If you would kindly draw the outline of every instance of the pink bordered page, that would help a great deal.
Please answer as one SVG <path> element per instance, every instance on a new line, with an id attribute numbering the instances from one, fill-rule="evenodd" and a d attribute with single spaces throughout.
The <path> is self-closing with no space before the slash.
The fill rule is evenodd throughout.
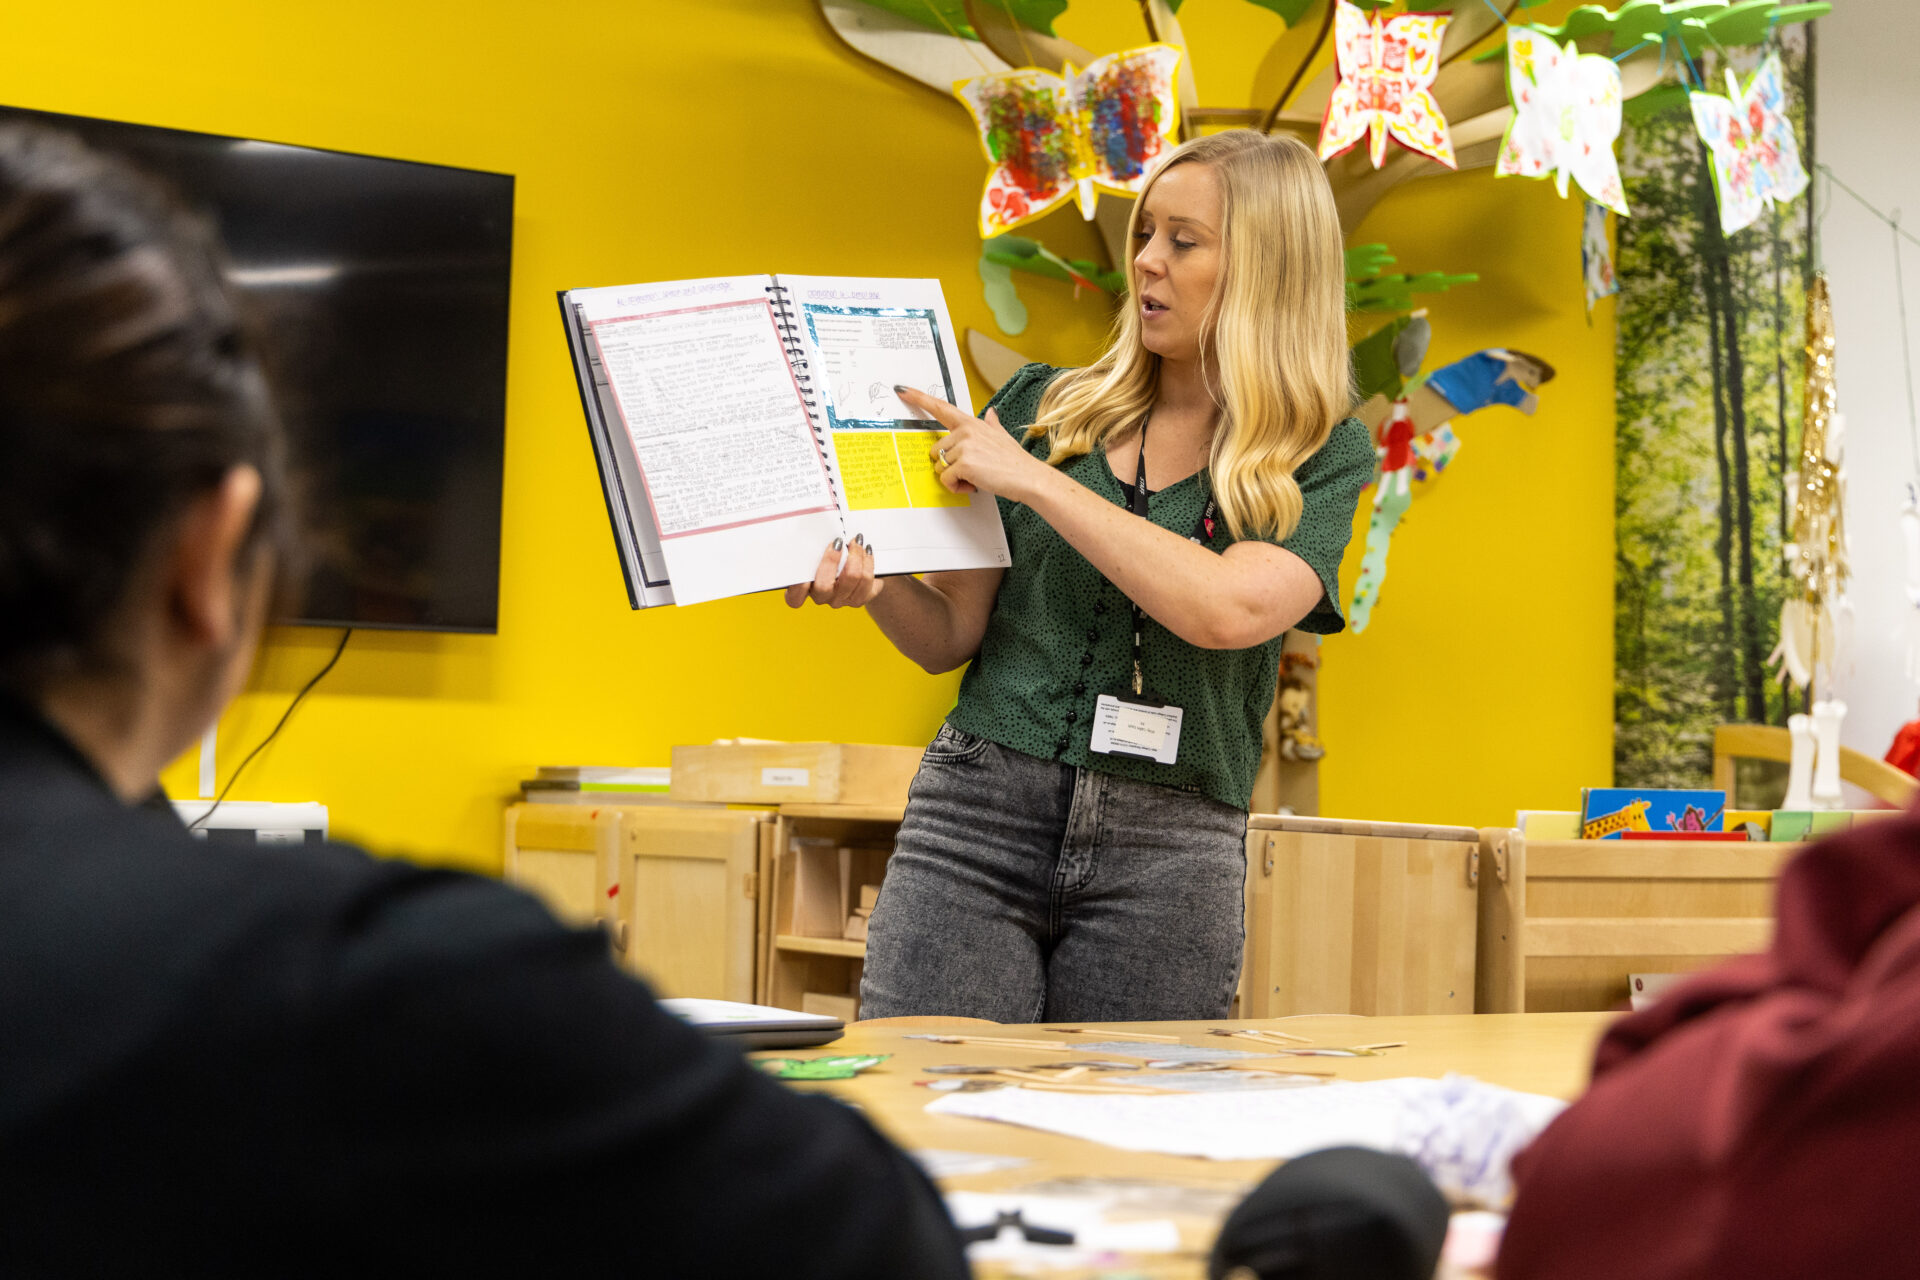
<path id="1" fill-rule="evenodd" d="M 927 452 L 937 435 L 893 394 L 894 385 L 913 385 L 972 411 L 951 325 L 937 281 L 755 275 L 565 291 L 560 300 L 633 607 L 695 603 L 807 582 L 832 539 L 864 534 L 884 575 L 1006 565 L 1008 557 L 996 506 L 986 495 L 953 495 L 938 486 Z"/>

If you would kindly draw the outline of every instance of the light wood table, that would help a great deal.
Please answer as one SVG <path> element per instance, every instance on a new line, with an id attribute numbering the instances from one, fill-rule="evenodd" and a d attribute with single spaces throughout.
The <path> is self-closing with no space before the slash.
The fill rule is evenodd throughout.
<path id="1" fill-rule="evenodd" d="M 968 1019 L 928 1018 L 856 1023 L 833 1045 L 756 1056 L 889 1054 L 889 1061 L 850 1080 L 793 1086 L 832 1094 L 859 1107 L 875 1125 L 908 1151 L 931 1149 L 1010 1156 L 1028 1161 L 1017 1168 L 940 1180 L 948 1190 L 1005 1190 L 1061 1178 L 1128 1179 L 1230 1193 L 1233 1201 L 1274 1167 L 1272 1161 L 1221 1161 L 1121 1150 L 1075 1138 L 959 1116 L 928 1114 L 924 1107 L 940 1095 L 915 1083 L 940 1078 L 922 1071 L 928 1065 L 957 1063 L 1028 1066 L 1072 1059 L 1073 1052 L 940 1043 L 906 1038 L 928 1032 L 1094 1043 L 1102 1037 L 1049 1034 L 1048 1025 L 1008 1026 Z M 1356 1081 L 1459 1073 L 1508 1088 L 1572 1099 L 1585 1087 L 1596 1039 L 1615 1015 L 1607 1012 L 1373 1017 L 1320 1015 L 1237 1022 L 1104 1024 L 1110 1030 L 1178 1035 L 1183 1042 L 1255 1050 L 1256 1044 L 1207 1035 L 1212 1026 L 1269 1028 L 1308 1038 L 1325 1047 L 1403 1041 L 1407 1046 L 1367 1058 L 1276 1058 L 1274 1068 L 1331 1073 L 1336 1079 Z M 1143 1209 L 1144 1216 L 1175 1219 L 1182 1232 L 1183 1252 L 1129 1260 L 1132 1272 L 1151 1277 L 1201 1277 L 1220 1215 L 1185 1215 Z M 1020 1274 L 986 1267 L 981 1275 Z"/>

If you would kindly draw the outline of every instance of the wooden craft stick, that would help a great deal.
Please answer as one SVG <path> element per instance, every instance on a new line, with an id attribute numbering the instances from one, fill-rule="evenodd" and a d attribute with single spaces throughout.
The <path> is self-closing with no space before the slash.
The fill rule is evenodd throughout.
<path id="1" fill-rule="evenodd" d="M 1177 1044 L 1182 1042 L 1180 1036 L 1163 1034 L 1116 1031 L 1101 1028 L 1049 1028 L 1061 1034 L 1096 1035 L 1105 1040 Z"/>
<path id="2" fill-rule="evenodd" d="M 1063 1041 L 1050 1041 L 963 1035 L 937 1034 L 923 1034 L 906 1037 L 945 1044 L 966 1044 L 1010 1048 L 1054 1051 L 1067 1050 L 1074 1047 Z"/>
<path id="3" fill-rule="evenodd" d="M 1388 1049 L 1406 1047 L 1407 1042 L 1384 1042 L 1351 1046 L 1356 1052 L 1375 1052 Z"/>
<path id="4" fill-rule="evenodd" d="M 1209 1030 L 1209 1034 L 1226 1037 L 1250 1039 L 1267 1043 L 1289 1042 L 1310 1045 L 1314 1043 L 1312 1040 L 1276 1031 L 1261 1029 L 1237 1029 L 1215 1028 Z"/>

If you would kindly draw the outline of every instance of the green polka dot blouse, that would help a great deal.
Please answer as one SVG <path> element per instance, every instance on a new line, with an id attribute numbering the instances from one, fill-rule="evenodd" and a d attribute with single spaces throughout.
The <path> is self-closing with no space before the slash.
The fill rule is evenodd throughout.
<path id="1" fill-rule="evenodd" d="M 962 681 L 957 705 L 947 719 L 955 728 L 1036 757 L 1196 792 L 1245 810 L 1260 758 L 1262 724 L 1276 691 L 1281 638 L 1243 650 L 1207 650 L 1187 643 L 1148 618 L 1142 634 L 1145 678 L 1149 691 L 1184 709 L 1177 761 L 1172 764 L 1090 751 L 1089 740 L 1097 697 L 1126 688 L 1131 665 L 1131 609 L 1126 596 L 1033 511 L 1003 498 L 998 500 L 1011 555 L 980 649 Z M 1299 527 L 1279 544 L 1314 567 L 1326 594 L 1297 628 L 1328 635 L 1344 628 L 1338 573 L 1359 493 L 1372 476 L 1375 452 L 1363 424 L 1348 418 L 1295 473 L 1305 502 Z M 1043 391 L 1062 370 L 1034 363 L 1016 373 L 989 403 L 1016 438 L 1035 419 Z M 1188 537 L 1199 523 L 1208 489 L 1203 471 L 1153 494 L 1148 505 L 1152 522 Z M 1127 495 L 1109 467 L 1103 450 L 1096 449 L 1062 468 L 1067 474 L 1116 505 L 1127 506 Z M 1221 552 L 1234 539 L 1219 521 L 1208 547 Z M 1042 454 L 1044 441 L 1028 447 Z"/>

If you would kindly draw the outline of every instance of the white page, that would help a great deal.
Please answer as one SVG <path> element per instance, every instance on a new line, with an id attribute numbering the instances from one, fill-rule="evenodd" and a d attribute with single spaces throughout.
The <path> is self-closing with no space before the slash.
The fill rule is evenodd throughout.
<path id="1" fill-rule="evenodd" d="M 891 390 L 895 384 L 909 385 L 973 413 L 955 333 L 938 280 L 780 275 L 777 279 L 802 338 L 819 427 L 832 445 L 849 535 L 862 534 L 875 549 L 877 574 L 935 571 L 1008 565 L 1009 559 L 995 501 L 989 495 L 949 495 L 934 482 L 927 452 L 938 440 L 936 426 L 909 410 Z"/>
<path id="2" fill-rule="evenodd" d="M 1315 1088 L 1177 1096 L 1068 1094 L 1009 1088 L 990 1092 L 946 1094 L 927 1106 L 929 1112 L 991 1120 L 1068 1135 L 1123 1149 L 1216 1159 L 1285 1159 L 1332 1146 L 1353 1145 L 1410 1155 L 1442 1185 L 1498 1203 L 1507 1191 L 1507 1160 L 1536 1136 L 1566 1105 L 1558 1099 L 1513 1091 L 1458 1076 L 1443 1079 L 1403 1078 L 1369 1082 L 1339 1082 Z"/>
<path id="3" fill-rule="evenodd" d="M 747 276 L 575 291 L 602 364 L 652 512 L 676 603 L 689 604 L 810 580 L 824 549 L 844 529 L 822 453 L 777 328 L 767 277 Z"/>

